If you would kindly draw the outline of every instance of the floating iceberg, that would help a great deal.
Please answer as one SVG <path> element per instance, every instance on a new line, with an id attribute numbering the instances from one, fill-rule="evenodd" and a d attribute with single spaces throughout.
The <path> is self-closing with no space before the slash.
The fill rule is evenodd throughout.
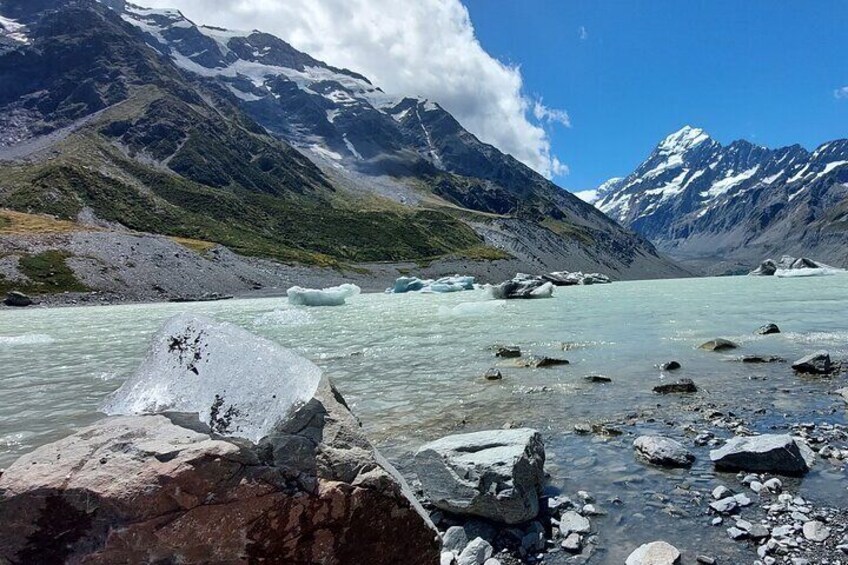
<path id="1" fill-rule="evenodd" d="M 101 410 L 110 415 L 154 414 L 168 412 L 195 413 L 216 432 L 223 435 L 240 437 L 257 442 L 271 432 L 276 425 L 313 397 L 321 379 L 321 370 L 314 364 L 291 351 L 231 324 L 189 315 L 180 315 L 168 321 L 154 337 L 147 355 L 137 371 L 101 405 Z"/>
<path id="2" fill-rule="evenodd" d="M 612 282 L 607 275 L 596 273 L 568 272 L 553 272 L 542 276 L 541 278 L 552 283 L 556 286 L 590 285 L 595 284 L 608 284 Z"/>
<path id="3" fill-rule="evenodd" d="M 828 276 L 848 272 L 848 271 L 828 265 L 806 258 L 796 258 L 789 256 L 783 256 L 778 262 L 768 259 L 762 262 L 759 267 L 748 274 L 751 276 L 773 276 L 781 278 L 809 277 L 814 276 Z"/>
<path id="4" fill-rule="evenodd" d="M 401 294 L 411 292 L 434 293 L 449 293 L 470 290 L 474 290 L 475 278 L 470 276 L 453 275 L 455 276 L 444 277 L 436 280 L 428 279 L 424 280 L 414 277 L 402 277 L 398 278 L 393 286 L 385 291 L 388 293 L 395 294 Z"/>
<path id="5" fill-rule="evenodd" d="M 287 290 L 288 299 L 290 304 L 294 305 L 309 306 L 337 306 L 344 305 L 347 299 L 360 294 L 361 290 L 358 286 L 351 284 L 343 284 L 339 286 L 323 289 L 308 289 L 296 286 Z"/>
<path id="6" fill-rule="evenodd" d="M 514 279 L 505 282 L 498 285 L 486 287 L 491 297 L 497 300 L 512 299 L 524 299 L 551 298 L 553 294 L 554 284 L 541 278 L 519 273 Z"/>

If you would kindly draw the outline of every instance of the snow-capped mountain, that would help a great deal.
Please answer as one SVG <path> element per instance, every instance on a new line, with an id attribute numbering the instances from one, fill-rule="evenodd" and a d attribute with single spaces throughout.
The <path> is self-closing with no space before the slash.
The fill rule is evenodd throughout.
<path id="1" fill-rule="evenodd" d="M 771 149 L 742 140 L 724 146 L 710 137 L 704 130 L 687 126 L 665 138 L 641 165 L 625 179 L 614 179 L 598 188 L 593 203 L 609 216 L 649 238 L 662 250 L 684 260 L 729 260 L 748 266 L 771 254 L 790 253 L 813 255 L 825 261 L 844 265 L 848 258 L 848 215 L 848 140 L 831 141 L 810 152 L 798 145 L 776 149 Z"/>

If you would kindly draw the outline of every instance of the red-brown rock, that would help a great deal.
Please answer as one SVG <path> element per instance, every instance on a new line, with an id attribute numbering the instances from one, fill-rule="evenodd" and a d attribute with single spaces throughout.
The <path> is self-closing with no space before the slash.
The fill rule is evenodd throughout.
<path id="1" fill-rule="evenodd" d="M 19 459 L 0 478 L 0 562 L 21 563 L 235 563 L 263 561 L 292 564 L 437 564 L 440 546 L 436 532 L 398 473 L 373 449 L 337 392 L 324 378 L 314 397 L 272 435 L 256 445 L 247 441 L 213 435 L 201 424 L 184 415 L 111 417 Z"/>

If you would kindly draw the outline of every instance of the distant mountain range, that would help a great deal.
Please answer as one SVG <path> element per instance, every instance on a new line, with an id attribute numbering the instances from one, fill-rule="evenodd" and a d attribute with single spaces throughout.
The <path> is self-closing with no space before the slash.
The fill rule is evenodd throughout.
<path id="1" fill-rule="evenodd" d="M 373 261 L 428 260 L 451 256 L 504 264 L 504 270 L 580 270 L 605 272 L 620 278 L 683 276 L 687 272 L 659 254 L 651 244 L 514 159 L 473 136 L 436 101 L 387 94 L 359 73 L 326 65 L 266 32 L 239 32 L 197 25 L 175 10 L 150 10 L 119 0 L 0 0 L 0 207 L 51 214 L 68 219 L 90 218 L 107 225 L 222 244 L 239 253 L 310 264 L 343 265 Z"/>
<path id="2" fill-rule="evenodd" d="M 627 177 L 611 179 L 584 197 L 612 218 L 650 239 L 661 250 L 676 258 L 714 273 L 742 271 L 754 267 L 764 258 L 786 254 L 811 257 L 839 266 L 848 266 L 848 138 L 829 142 L 810 152 L 798 145 L 773 150 L 740 139 L 726 146 L 714 140 L 704 130 L 687 126 L 664 139 L 641 165 Z"/>

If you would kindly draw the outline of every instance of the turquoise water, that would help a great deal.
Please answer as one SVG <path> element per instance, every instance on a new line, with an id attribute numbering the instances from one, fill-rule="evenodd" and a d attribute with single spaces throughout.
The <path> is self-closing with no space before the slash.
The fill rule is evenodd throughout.
<path id="1" fill-rule="evenodd" d="M 229 321 L 295 349 L 318 364 L 334 379 L 371 438 L 405 472 L 410 454 L 424 441 L 452 432 L 516 425 L 536 426 L 545 436 L 552 490 L 596 492 L 602 507 L 606 498 L 621 497 L 623 508 L 599 520 L 602 536 L 638 541 L 660 527 L 681 529 L 681 519 L 668 516 L 664 504 L 650 504 L 657 493 L 671 493 L 679 482 L 711 488 L 717 479 L 706 461 L 707 449 L 695 448 L 683 429 L 685 423 L 708 430 L 699 411 L 707 404 L 733 412 L 756 432 L 804 421 L 844 423 L 844 404 L 829 393 L 847 384 L 844 376 L 831 379 L 798 378 L 786 364 L 750 365 L 732 361 L 742 354 L 776 355 L 791 360 L 818 349 L 828 349 L 834 358 L 848 358 L 848 276 L 794 279 L 744 277 L 616 283 L 612 285 L 560 288 L 551 300 L 496 302 L 477 291 L 445 295 L 362 295 L 337 308 L 292 308 L 283 298 L 196 304 L 165 304 L 0 312 L 0 467 L 9 465 L 18 455 L 100 418 L 96 406 L 135 368 L 145 352 L 147 340 L 166 318 L 186 310 Z M 630 445 L 636 433 L 658 431 L 685 441 L 699 459 L 691 472 L 668 472 L 647 468 L 634 460 Z M 497 363 L 489 347 L 498 343 L 519 345 L 525 352 L 567 358 L 571 365 L 533 370 L 503 367 L 504 380 L 489 383 L 479 376 Z M 840 469 L 821 468 L 797 486 L 807 495 L 845 498 L 846 477 Z M 663 381 L 691 377 L 702 391 L 691 397 L 657 397 L 650 389 Z M 573 424 L 585 421 L 611 421 L 626 434 L 610 439 L 573 435 Z M 702 527 L 710 522 L 693 511 L 691 530 L 679 546 L 703 544 L 724 531 Z M 716 336 L 735 340 L 742 348 L 727 354 L 699 351 L 697 345 Z M 758 337 L 751 332 L 766 322 L 778 323 L 784 334 Z M 664 377 L 654 365 L 674 358 L 684 369 Z M 582 377 L 598 373 L 613 378 L 612 384 L 590 384 Z M 618 560 L 617 549 L 608 546 L 605 558 Z M 736 552 L 745 545 L 724 543 Z"/>

